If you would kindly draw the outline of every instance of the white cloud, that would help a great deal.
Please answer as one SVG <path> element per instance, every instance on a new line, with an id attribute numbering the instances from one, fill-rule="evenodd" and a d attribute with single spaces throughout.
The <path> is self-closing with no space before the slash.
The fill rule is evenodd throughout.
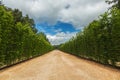
<path id="1" fill-rule="evenodd" d="M 105 3 L 105 0 L 4 0 L 4 4 L 9 7 L 14 8 L 12 9 L 16 8 L 20 9 L 23 13 L 24 15 L 27 14 L 34 19 L 36 23 L 47 22 L 52 25 L 55 24 L 56 24 L 57 21 L 60 21 L 70 23 L 77 29 L 81 29 L 88 24 L 93 20 L 97 18 L 98 16 L 106 11 L 109 6 Z M 71 37 L 75 36 L 76 33 L 75 32 L 69 33 L 70 32 L 66 33 L 62 32 L 62 30 L 60 29 L 53 31 L 58 33 L 56 35 L 52 35 L 48 34 L 47 35 L 48 38 L 53 45 L 55 45 L 68 41 Z M 44 28 L 43 30 L 42 28 L 43 32 L 45 32 Z"/>
<path id="2" fill-rule="evenodd" d="M 48 38 L 52 45 L 58 45 L 67 41 L 73 37 L 76 36 L 76 32 L 71 32 L 73 33 L 67 32 L 68 33 L 60 32 L 55 35 L 53 35 L 47 34 L 47 38 Z"/>
<path id="3" fill-rule="evenodd" d="M 89 23 L 95 19 L 97 19 L 98 16 L 107 10 L 108 5 L 105 4 L 104 1 L 101 1 L 101 2 L 93 4 L 91 3 L 92 4 L 88 4 L 80 6 L 76 5 L 77 6 L 73 6 L 69 9 L 68 10 L 64 9 L 61 11 L 61 17 L 62 15 L 61 21 L 66 22 L 71 22 L 75 27 L 79 29 L 84 26 L 88 25 Z"/>
<path id="4" fill-rule="evenodd" d="M 87 25 L 90 22 L 98 17 L 101 13 L 105 12 L 108 7 L 108 6 L 109 5 L 105 4 L 105 0 L 4 0 L 4 4 L 8 6 L 8 7 L 15 8 L 19 8 L 23 13 L 24 14 L 29 14 L 30 16 L 30 17 L 34 18 L 34 19 L 37 23 L 46 21 L 50 24 L 55 24 L 58 20 L 61 21 L 65 22 L 69 22 L 73 24 L 75 28 L 79 29 L 80 28 Z M 67 6 L 68 8 L 66 8 Z M 68 6 L 69 4 L 69 7 Z"/>
<path id="5" fill-rule="evenodd" d="M 62 32 L 62 29 L 59 28 L 59 29 L 54 30 L 54 32 L 58 32 L 56 33 Z"/>

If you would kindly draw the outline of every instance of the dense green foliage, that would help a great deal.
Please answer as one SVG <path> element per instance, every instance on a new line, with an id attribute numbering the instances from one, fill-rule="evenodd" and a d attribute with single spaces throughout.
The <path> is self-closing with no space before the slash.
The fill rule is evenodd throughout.
<path id="1" fill-rule="evenodd" d="M 120 9 L 120 0 L 107 0 L 105 1 L 109 4 L 113 4 L 112 7 L 118 7 L 116 8 Z"/>
<path id="2" fill-rule="evenodd" d="M 115 66 L 119 66 L 117 65 L 120 61 L 120 10 L 114 7 L 114 8 L 111 9 L 106 12 L 102 15 L 100 16 L 98 20 L 95 20 L 92 22 L 86 27 L 85 28 L 82 32 L 80 32 L 75 36 L 77 37 L 72 38 L 69 42 L 65 42 L 67 43 L 61 45 L 60 48 L 62 50 L 69 53 L 82 57 L 94 60 L 104 64 L 109 64 Z"/>
<path id="3" fill-rule="evenodd" d="M 28 15 L 24 16 L 22 16 L 22 12 L 17 9 L 13 10 L 9 8 L 3 7 L 5 6 L 0 6 L 0 67 L 2 67 L 10 65 L 27 59 L 41 55 L 49 51 L 53 48 L 46 37 L 43 33 L 37 33 L 37 31 L 34 26 L 34 20 L 29 18 L 29 16 Z"/>

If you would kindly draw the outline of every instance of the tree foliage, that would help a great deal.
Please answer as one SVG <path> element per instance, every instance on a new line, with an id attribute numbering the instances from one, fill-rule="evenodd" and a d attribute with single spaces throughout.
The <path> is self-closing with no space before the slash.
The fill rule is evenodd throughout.
<path id="1" fill-rule="evenodd" d="M 112 8 L 113 7 L 118 7 L 116 8 L 120 9 L 120 0 L 107 0 L 105 1 L 109 4 L 113 4 Z"/>
<path id="2" fill-rule="evenodd" d="M 62 50 L 69 53 L 82 57 L 94 60 L 104 64 L 109 64 L 114 66 L 118 66 L 117 63 L 120 62 L 120 10 L 117 8 L 113 8 L 111 9 L 103 14 L 103 15 L 100 16 L 98 20 L 95 20 L 88 25 L 83 31 L 78 33 L 74 38 L 64 44 L 61 45 L 60 48 Z"/>
<path id="3" fill-rule="evenodd" d="M 41 55 L 53 49 L 53 48 L 44 34 L 45 33 L 37 33 L 36 29 L 34 25 L 34 20 L 29 18 L 29 16 L 28 15 L 24 16 L 23 17 L 22 12 L 17 9 L 13 10 L 9 8 L 2 6 L 0 6 L 0 67 L 7 66 L 8 66 L 27 59 Z"/>

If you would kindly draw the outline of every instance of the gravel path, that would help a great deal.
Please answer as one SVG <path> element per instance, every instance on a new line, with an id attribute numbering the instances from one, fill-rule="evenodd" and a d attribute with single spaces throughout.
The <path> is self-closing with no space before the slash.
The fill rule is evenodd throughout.
<path id="1" fill-rule="evenodd" d="M 102 65 L 89 61 L 81 59 L 78 58 L 72 55 L 67 54 L 58 50 L 54 50 L 54 51 L 48 53 L 44 55 L 28 61 L 17 65 L 12 67 L 5 70 L 0 71 L 0 80 L 120 80 L 120 70 L 112 69 L 108 67 L 106 67 Z"/>

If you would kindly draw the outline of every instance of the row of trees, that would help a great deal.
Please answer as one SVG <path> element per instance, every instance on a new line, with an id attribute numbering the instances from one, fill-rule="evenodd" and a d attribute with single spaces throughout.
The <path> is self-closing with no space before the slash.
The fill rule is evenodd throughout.
<path id="1" fill-rule="evenodd" d="M 27 59 L 41 55 L 53 49 L 53 48 L 46 37 L 43 33 L 37 33 L 37 31 L 34 26 L 34 20 L 29 18 L 29 16 L 28 15 L 24 16 L 23 17 L 22 12 L 17 9 L 13 10 L 4 6 L 1 5 L 0 8 L 0 67 L 8 66 Z"/>
<path id="2" fill-rule="evenodd" d="M 119 64 L 120 62 L 120 9 L 116 7 L 114 7 L 110 9 L 102 15 L 100 16 L 98 20 L 95 20 L 89 24 L 89 25 L 85 27 L 83 31 L 78 33 L 76 36 L 76 37 L 73 38 L 69 41 L 64 44 L 61 45 L 60 48 L 62 50 L 69 53 L 82 57 L 89 59 L 91 59 L 99 62 L 105 64 L 109 64 L 115 66 L 120 66 Z"/>

